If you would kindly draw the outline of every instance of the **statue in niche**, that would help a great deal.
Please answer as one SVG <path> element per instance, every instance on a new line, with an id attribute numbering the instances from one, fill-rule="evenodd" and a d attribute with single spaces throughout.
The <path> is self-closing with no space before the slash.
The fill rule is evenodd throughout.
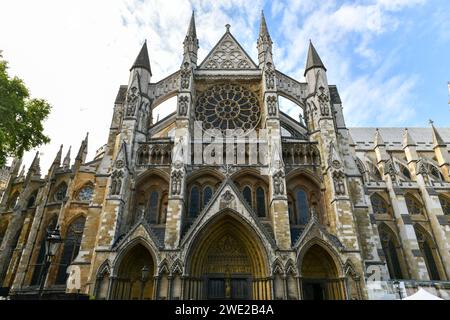
<path id="1" fill-rule="evenodd" d="M 135 114 L 139 98 L 138 90 L 137 87 L 133 86 L 129 91 L 128 93 L 127 100 L 127 106 L 126 115 L 129 116 L 134 116 Z"/>
<path id="2" fill-rule="evenodd" d="M 181 71 L 181 89 L 189 89 L 190 83 L 191 71 L 189 67 L 189 63 L 185 62 Z"/>
<path id="3" fill-rule="evenodd" d="M 271 63 L 267 63 L 265 74 L 266 86 L 266 88 L 270 90 L 275 88 L 275 73 L 272 67 L 272 65 Z"/>
<path id="4" fill-rule="evenodd" d="M 319 89 L 318 98 L 320 106 L 320 109 L 322 116 L 329 116 L 329 99 L 328 94 L 325 90 L 325 88 L 321 86 Z"/>
<path id="5" fill-rule="evenodd" d="M 274 191 L 275 195 L 283 195 L 284 193 L 284 188 L 283 175 L 282 171 L 278 171 L 273 177 L 273 179 Z"/>
<path id="6" fill-rule="evenodd" d="M 181 191 L 181 189 L 183 174 L 181 170 L 177 170 L 172 173 L 172 180 L 171 191 L 173 195 L 180 195 Z"/>
<path id="7" fill-rule="evenodd" d="M 277 97 L 275 96 L 268 96 L 267 99 L 267 104 L 268 112 L 269 116 L 275 116 L 277 112 L 276 111 L 277 108 L 276 107 Z"/>
<path id="8" fill-rule="evenodd" d="M 111 189 L 110 192 L 111 195 L 119 195 L 121 191 L 123 175 L 123 172 L 118 170 L 116 170 L 112 175 Z"/>
<path id="9" fill-rule="evenodd" d="M 179 98 L 179 115 L 182 116 L 186 116 L 187 114 L 188 104 L 189 98 L 187 96 L 183 96 Z"/>
<path id="10" fill-rule="evenodd" d="M 333 175 L 334 186 L 336 194 L 337 195 L 345 195 L 345 189 L 344 174 L 341 172 L 335 172 Z"/>

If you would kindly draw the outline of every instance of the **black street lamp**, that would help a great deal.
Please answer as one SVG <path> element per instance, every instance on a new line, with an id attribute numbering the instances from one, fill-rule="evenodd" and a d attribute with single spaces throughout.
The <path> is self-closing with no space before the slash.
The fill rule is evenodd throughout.
<path id="1" fill-rule="evenodd" d="M 141 273 L 141 298 L 139 299 L 143 300 L 144 294 L 145 285 L 149 278 L 149 267 L 146 265 L 142 268 Z"/>
<path id="2" fill-rule="evenodd" d="M 393 283 L 394 288 L 397 289 L 400 300 L 402 300 L 401 288 L 400 283 L 398 280 L 395 280 Z"/>
<path id="3" fill-rule="evenodd" d="M 57 227 L 53 230 L 47 230 L 45 242 L 45 260 L 44 269 L 41 275 L 39 291 L 39 298 L 41 299 L 42 297 L 45 281 L 52 259 L 55 255 L 60 245 L 63 241 L 60 234 L 59 227 Z"/>

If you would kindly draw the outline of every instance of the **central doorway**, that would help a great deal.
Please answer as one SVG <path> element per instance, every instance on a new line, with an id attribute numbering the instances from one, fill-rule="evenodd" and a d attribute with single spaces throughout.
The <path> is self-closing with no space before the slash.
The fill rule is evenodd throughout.
<path id="1" fill-rule="evenodd" d="M 326 298 L 326 293 L 325 291 L 326 283 L 325 283 L 321 281 L 304 281 L 303 284 L 303 299 L 306 300 L 325 300 Z"/>
<path id="2" fill-rule="evenodd" d="M 232 214 L 224 213 L 219 216 L 200 232 L 192 247 L 193 251 L 188 254 L 191 258 L 189 265 L 189 276 L 186 281 L 185 291 L 187 299 L 206 299 L 225 300 L 271 299 L 271 292 L 265 250 L 254 231 L 243 222 Z"/>
<path id="3" fill-rule="evenodd" d="M 206 279 L 206 285 L 207 299 L 220 300 L 224 299 L 229 300 L 246 300 L 251 299 L 251 285 L 252 283 L 250 275 L 231 275 L 229 276 L 221 274 L 223 275 L 208 275 Z"/>

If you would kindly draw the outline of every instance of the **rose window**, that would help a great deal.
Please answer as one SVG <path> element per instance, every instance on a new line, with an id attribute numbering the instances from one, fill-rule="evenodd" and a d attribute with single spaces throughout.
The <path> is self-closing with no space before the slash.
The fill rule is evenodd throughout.
<path id="1" fill-rule="evenodd" d="M 195 116 L 197 121 L 201 121 L 204 130 L 213 129 L 218 129 L 222 131 L 229 129 L 242 129 L 246 133 L 255 128 L 259 121 L 260 117 L 260 108 L 256 95 L 243 87 L 238 85 L 232 85 L 218 86 L 220 85 L 210 88 L 199 96 L 198 102 L 195 111 Z"/>

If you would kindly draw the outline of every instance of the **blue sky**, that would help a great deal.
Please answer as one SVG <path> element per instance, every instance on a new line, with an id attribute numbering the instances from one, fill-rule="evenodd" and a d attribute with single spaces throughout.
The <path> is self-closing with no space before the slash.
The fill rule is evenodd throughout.
<path id="1" fill-rule="evenodd" d="M 64 1 L 52 0 L 7 0 L 0 3 L 0 30 L 10 30 L 0 35 L 0 49 L 10 64 L 10 73 L 21 77 L 29 87 L 33 96 L 45 98 L 53 105 L 53 112 L 44 126 L 53 143 L 43 147 L 43 171 L 46 171 L 60 145 L 64 143 L 64 153 L 71 144 L 73 157 L 87 130 L 90 134 L 89 158 L 93 157 L 96 150 L 106 142 L 114 101 L 119 85 L 127 83 L 130 68 L 145 38 L 147 38 L 154 82 L 179 69 L 182 55 L 182 45 L 192 10 L 196 11 L 197 32 L 200 42 L 199 63 L 225 32 L 224 24 L 231 23 L 231 31 L 256 62 L 257 58 L 256 44 L 261 10 L 263 8 L 274 45 L 274 56 L 276 68 L 302 82 L 309 38 L 313 41 L 328 70 L 329 83 L 337 85 L 343 102 L 347 126 L 397 126 L 402 127 L 427 126 L 431 117 L 437 126 L 450 126 L 447 83 L 450 79 L 450 2 L 446 0 L 374 0 L 348 1 L 326 0 L 322 1 L 290 0 L 283 1 L 243 0 L 216 1 L 196 0 L 189 1 L 179 0 L 95 0 Z M 162 116 L 174 107 L 173 102 L 159 109 Z M 31 151 L 26 157 L 27 164 L 32 156 Z"/>

